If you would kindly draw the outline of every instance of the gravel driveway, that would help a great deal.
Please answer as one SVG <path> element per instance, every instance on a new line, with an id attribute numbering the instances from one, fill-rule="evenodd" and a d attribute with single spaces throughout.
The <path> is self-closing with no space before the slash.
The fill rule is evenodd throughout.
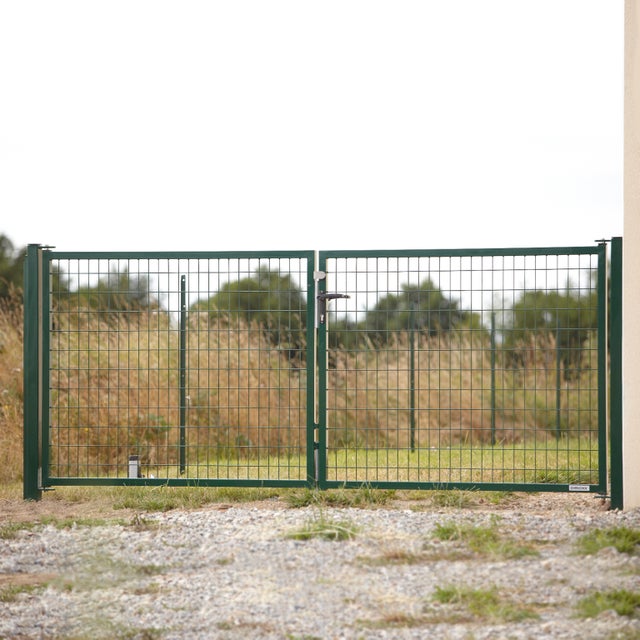
<path id="1" fill-rule="evenodd" d="M 109 638 L 182 639 L 442 638 L 451 639 L 640 638 L 640 620 L 607 610 L 591 618 L 577 617 L 578 602 L 595 592 L 640 591 L 640 556 L 607 547 L 591 555 L 576 555 L 577 540 L 596 529 L 619 527 L 640 529 L 640 511 L 616 512 L 602 510 L 592 497 L 551 495 L 523 500 L 511 506 L 456 509 L 395 503 L 391 507 L 364 509 L 309 508 L 291 509 L 277 500 L 247 505 L 215 505 L 200 511 L 172 511 L 161 514 L 135 514 L 120 523 L 63 526 L 51 524 L 5 530 L 0 546 L 0 638 L 93 639 Z M 313 537 L 304 541 L 290 536 L 321 524 L 331 532 L 337 522 L 355 534 L 342 541 Z M 494 544 L 474 543 L 460 532 L 484 532 Z"/>

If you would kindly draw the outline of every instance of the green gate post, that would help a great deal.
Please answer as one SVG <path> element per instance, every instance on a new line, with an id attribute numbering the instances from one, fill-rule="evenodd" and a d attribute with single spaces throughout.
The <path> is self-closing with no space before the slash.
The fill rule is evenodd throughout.
<path id="1" fill-rule="evenodd" d="M 23 377 L 24 385 L 23 400 L 24 404 L 23 411 L 24 416 L 23 429 L 23 499 L 28 500 L 40 500 L 42 493 L 41 484 L 39 480 L 40 458 L 40 442 L 39 431 L 41 393 L 40 350 L 40 318 L 39 305 L 41 284 L 40 261 L 41 251 L 39 245 L 30 244 L 27 249 L 24 266 L 24 298 Z"/>
<path id="2" fill-rule="evenodd" d="M 622 282 L 623 278 L 622 261 L 622 237 L 613 237 L 611 244 L 611 260 L 610 321 L 610 458 L 610 468 L 611 498 L 610 505 L 612 509 L 623 509 L 623 494 L 622 413 L 623 398 L 622 381 Z"/>
<path id="3" fill-rule="evenodd" d="M 609 377 L 607 358 L 608 354 L 607 315 L 608 308 L 607 297 L 607 262 L 608 258 L 607 245 L 608 240 L 601 240 L 598 244 L 597 291 L 597 315 L 598 369 L 597 373 L 598 377 L 598 469 L 600 493 L 606 494 L 609 480 L 608 469 L 609 460 L 608 455 L 608 397 L 607 388 Z"/>

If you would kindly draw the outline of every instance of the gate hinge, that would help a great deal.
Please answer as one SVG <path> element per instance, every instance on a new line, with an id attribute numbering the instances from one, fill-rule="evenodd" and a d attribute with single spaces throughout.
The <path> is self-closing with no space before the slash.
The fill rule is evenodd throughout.
<path id="1" fill-rule="evenodd" d="M 325 271 L 315 270 L 314 269 L 313 276 L 314 280 L 318 281 L 321 280 L 325 279 L 327 275 Z"/>

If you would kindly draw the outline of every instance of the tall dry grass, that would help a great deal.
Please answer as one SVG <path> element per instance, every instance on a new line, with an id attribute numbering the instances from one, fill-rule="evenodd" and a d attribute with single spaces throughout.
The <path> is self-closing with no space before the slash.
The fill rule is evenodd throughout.
<path id="1" fill-rule="evenodd" d="M 571 381 L 565 380 L 564 369 L 557 364 L 554 336 L 542 336 L 518 348 L 520 366 L 514 367 L 510 352 L 496 348 L 493 355 L 489 337 L 477 332 L 458 332 L 417 338 L 412 349 L 406 334 L 400 334 L 383 349 L 369 349 L 335 354 L 335 369 L 329 372 L 329 427 L 333 432 L 333 444 L 339 446 L 394 446 L 404 448 L 409 446 L 412 419 L 416 447 L 437 447 L 459 442 L 478 444 L 494 441 L 508 443 L 565 436 L 586 436 L 597 430 L 597 357 L 591 344 L 585 345 L 580 375 Z"/>
<path id="2" fill-rule="evenodd" d="M 190 313 L 186 335 L 186 377 L 181 380 L 179 325 L 167 314 L 155 311 L 113 315 L 77 308 L 55 310 L 50 337 L 51 390 L 49 410 L 52 476 L 122 475 L 132 452 L 141 456 L 146 466 L 175 466 L 179 460 L 181 414 L 185 419 L 189 458 L 207 465 L 212 458 L 238 458 L 254 456 L 295 456 L 306 451 L 307 373 L 304 361 L 275 346 L 260 326 L 235 318 L 210 319 L 206 313 Z M 498 348 L 493 379 L 491 346 L 484 333 L 462 332 L 431 337 L 422 334 L 414 343 L 413 358 L 415 445 L 424 448 L 446 446 L 452 442 L 487 443 L 492 436 L 502 443 L 556 437 L 558 428 L 564 435 L 581 437 L 597 429 L 597 379 L 595 351 L 586 345 L 580 378 L 560 381 L 561 408 L 557 409 L 558 379 L 553 338 L 544 338 L 522 347 L 521 365 L 513 368 L 506 353 Z M 341 447 L 408 447 L 411 430 L 411 347 L 407 334 L 400 334 L 383 348 L 333 352 L 327 378 L 329 445 Z M 22 306 L 15 300 L 0 305 L 0 480 L 19 480 L 22 470 Z M 181 413 L 180 392 L 183 383 L 187 401 Z"/>
<path id="3" fill-rule="evenodd" d="M 185 370 L 181 369 L 180 352 L 181 329 L 167 314 L 150 312 L 112 316 L 77 310 L 56 313 L 51 343 L 51 442 L 55 474 L 82 475 L 90 469 L 101 474 L 122 473 L 130 454 L 140 455 L 145 466 L 177 464 L 180 453 L 180 425 L 186 429 L 190 457 L 205 461 L 212 456 L 245 456 L 258 449 L 266 454 L 293 452 L 306 444 L 306 371 L 299 362 L 292 362 L 288 351 L 277 350 L 258 324 L 250 325 L 240 319 L 219 318 L 212 322 L 206 313 L 191 313 L 186 329 Z M 181 410 L 181 386 L 185 389 L 186 401 Z"/>
<path id="4" fill-rule="evenodd" d="M 8 298 L 0 299 L 0 482 L 10 482 L 22 479 L 23 407 L 23 312 L 19 292 L 15 292 Z"/>

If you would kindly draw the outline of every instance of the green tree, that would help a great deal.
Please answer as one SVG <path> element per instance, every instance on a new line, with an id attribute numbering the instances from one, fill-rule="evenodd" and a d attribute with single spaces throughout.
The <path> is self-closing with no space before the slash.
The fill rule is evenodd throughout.
<path id="1" fill-rule="evenodd" d="M 85 304 L 89 307 L 103 313 L 130 312 L 160 308 L 157 299 L 150 291 L 149 278 L 145 275 L 132 275 L 127 268 L 120 270 L 113 268 L 107 275 L 100 279 L 95 286 L 80 287 L 77 291 L 68 294 L 69 300 L 77 300 Z"/>
<path id="2" fill-rule="evenodd" d="M 0 299 L 22 299 L 22 291 L 24 287 L 24 264 L 27 248 L 16 248 L 10 239 L 5 234 L 0 234 Z M 53 265 L 50 277 L 51 290 L 56 293 L 63 291 L 68 292 L 68 281 L 57 265 Z"/>
<path id="3" fill-rule="evenodd" d="M 260 325 L 272 344 L 288 351 L 291 358 L 298 357 L 303 360 L 306 343 L 305 335 L 306 327 L 306 300 L 302 291 L 289 274 L 283 274 L 278 270 L 271 270 L 265 264 L 256 269 L 253 276 L 225 283 L 218 292 L 206 301 L 201 301 L 192 306 L 192 310 L 207 311 L 211 318 L 232 317 L 241 317 L 249 324 L 256 323 Z"/>
<path id="4" fill-rule="evenodd" d="M 519 365 L 521 348 L 532 339 L 542 336 L 547 337 L 552 336 L 563 365 L 565 381 L 579 377 L 585 344 L 597 326 L 597 300 L 595 291 L 580 296 L 577 289 L 568 286 L 564 292 L 558 290 L 550 291 L 533 290 L 523 292 L 511 309 L 510 320 L 504 328 L 504 347 L 511 352 L 513 364 Z"/>
<path id="5" fill-rule="evenodd" d="M 357 348 L 367 341 L 374 346 L 382 346 L 400 332 L 413 331 L 433 336 L 465 327 L 477 330 L 483 330 L 479 315 L 459 309 L 458 302 L 447 298 L 440 288 L 435 285 L 431 279 L 427 278 L 417 285 L 403 284 L 399 293 L 392 293 L 380 298 L 375 306 L 367 311 L 362 321 L 357 323 L 348 318 L 339 318 L 331 322 L 329 336 L 329 348 Z"/>
<path id="6" fill-rule="evenodd" d="M 0 234 L 0 298 L 9 298 L 14 291 L 23 289 L 23 266 L 26 249 L 16 249 L 10 239 L 5 234 Z"/>
<path id="7" fill-rule="evenodd" d="M 363 327 L 370 339 L 378 345 L 387 342 L 391 335 L 400 331 L 413 330 L 433 336 L 443 332 L 450 332 L 468 323 L 474 328 L 480 328 L 479 316 L 459 309 L 457 301 L 448 298 L 428 277 L 418 285 L 403 284 L 400 294 L 390 294 L 380 299 L 373 309 L 367 312 Z"/>

